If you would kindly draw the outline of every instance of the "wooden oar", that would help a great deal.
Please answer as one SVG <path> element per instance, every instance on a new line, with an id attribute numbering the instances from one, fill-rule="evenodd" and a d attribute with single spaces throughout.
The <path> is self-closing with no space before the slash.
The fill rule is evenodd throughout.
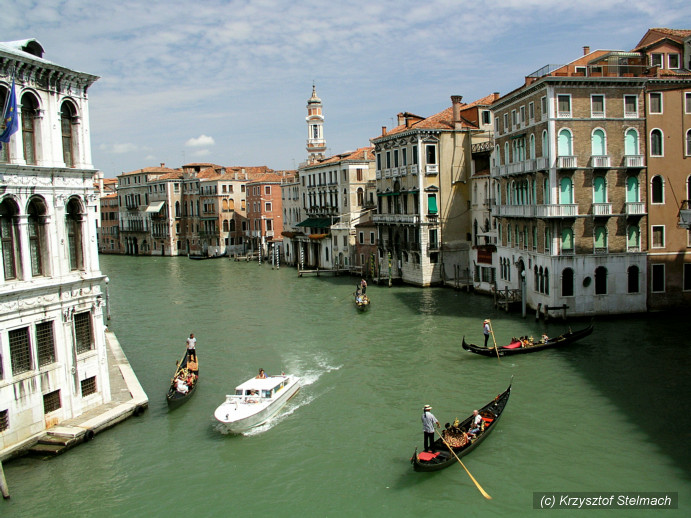
<path id="1" fill-rule="evenodd" d="M 455 453 L 453 449 L 447 442 L 444 438 L 441 432 L 437 429 L 436 430 L 440 437 L 449 450 L 454 456 L 464 469 L 473 482 L 481 493 L 486 499 L 493 499 L 479 484 L 460 459 Z"/>
<path id="2" fill-rule="evenodd" d="M 497 344 L 494 333 L 493 332 L 493 327 L 491 321 L 489 321 L 490 326 L 490 330 L 493 340 L 496 354 L 499 361 L 500 361 L 500 357 L 499 357 Z"/>

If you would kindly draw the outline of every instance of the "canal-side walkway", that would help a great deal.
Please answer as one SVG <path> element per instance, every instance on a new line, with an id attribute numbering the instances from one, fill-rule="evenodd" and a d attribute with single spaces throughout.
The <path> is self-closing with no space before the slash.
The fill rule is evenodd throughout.
<path id="1" fill-rule="evenodd" d="M 137 416 L 144 412 L 148 406 L 148 399 L 126 357 L 115 335 L 109 331 L 105 333 L 111 396 L 111 401 L 90 410 L 77 417 L 60 422 L 57 426 L 50 428 L 19 444 L 0 452 L 0 461 L 28 453 L 48 456 L 59 454 L 72 447 L 89 440 L 99 433 L 132 416 Z"/>

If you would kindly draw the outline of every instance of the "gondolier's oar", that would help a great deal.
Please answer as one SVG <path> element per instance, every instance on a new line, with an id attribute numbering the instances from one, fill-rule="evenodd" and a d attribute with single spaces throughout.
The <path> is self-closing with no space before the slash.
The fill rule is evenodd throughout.
<path id="1" fill-rule="evenodd" d="M 449 450 L 459 462 L 476 486 L 483 496 L 487 499 L 493 499 L 479 484 L 460 459 L 456 454 L 451 446 L 447 442 L 437 428 L 435 429 L 442 440 Z"/>
<path id="2" fill-rule="evenodd" d="M 489 321 L 490 327 L 490 331 L 492 336 L 496 354 L 499 361 L 500 361 L 500 357 L 499 357 L 497 344 L 494 333 L 493 332 L 493 327 L 491 321 L 492 320 Z"/>

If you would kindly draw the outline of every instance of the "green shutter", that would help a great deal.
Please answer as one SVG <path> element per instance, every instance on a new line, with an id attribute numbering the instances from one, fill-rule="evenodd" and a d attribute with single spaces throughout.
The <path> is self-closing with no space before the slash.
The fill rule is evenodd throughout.
<path id="1" fill-rule="evenodd" d="M 431 214 L 437 214 L 438 211 L 437 206 L 436 194 L 429 194 L 428 197 L 428 213 Z"/>

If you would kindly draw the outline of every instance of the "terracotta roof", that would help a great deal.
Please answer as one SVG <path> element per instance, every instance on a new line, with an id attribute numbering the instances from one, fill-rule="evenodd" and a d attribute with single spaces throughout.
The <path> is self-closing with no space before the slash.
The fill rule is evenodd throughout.
<path id="1" fill-rule="evenodd" d="M 327 164 L 336 163 L 349 160 L 354 161 L 365 161 L 365 152 L 368 155 L 367 160 L 374 160 L 374 147 L 370 146 L 368 147 L 360 148 L 354 151 L 349 151 L 336 155 L 327 158 L 319 161 L 313 164 L 310 164 L 304 168 L 309 169 L 313 167 L 317 167 Z"/>
<path id="2" fill-rule="evenodd" d="M 144 173 L 145 174 L 163 174 L 172 173 L 180 170 L 178 170 L 165 167 L 149 167 L 147 168 L 143 168 L 138 170 L 127 172 L 123 172 L 120 176 L 127 175 L 140 174 Z"/>
<path id="3" fill-rule="evenodd" d="M 279 183 L 285 179 L 285 177 L 277 173 L 273 172 L 266 172 L 268 173 L 258 174 L 247 183 Z"/>
<path id="4" fill-rule="evenodd" d="M 640 49 L 648 47 L 661 41 L 667 38 L 681 44 L 687 38 L 691 36 L 691 30 L 662 28 L 650 28 L 636 46 L 633 50 L 636 51 Z"/>

